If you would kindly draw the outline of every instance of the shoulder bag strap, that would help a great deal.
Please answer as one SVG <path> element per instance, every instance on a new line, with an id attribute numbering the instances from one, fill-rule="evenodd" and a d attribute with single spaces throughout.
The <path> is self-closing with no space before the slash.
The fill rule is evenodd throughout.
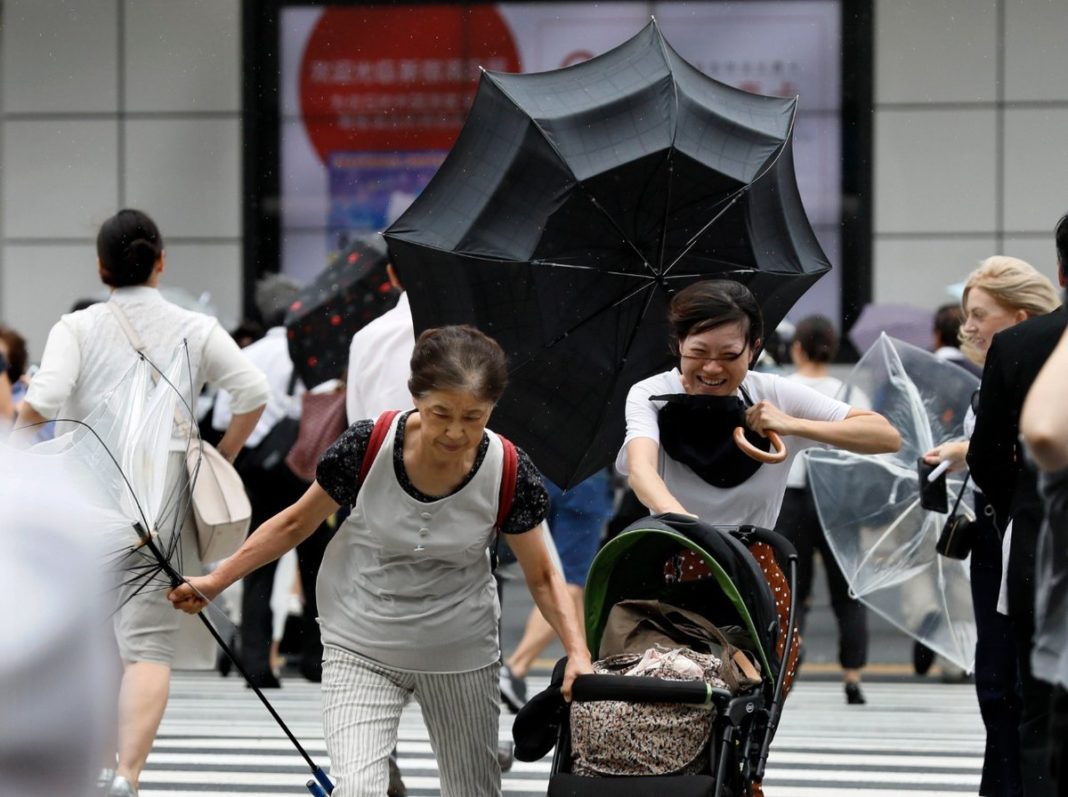
<path id="1" fill-rule="evenodd" d="M 362 486 L 368 472 L 383 444 L 392 422 L 400 411 L 396 410 L 387 410 L 381 414 L 375 422 L 368 444 L 361 463 L 359 474 L 359 484 Z"/>
<path id="2" fill-rule="evenodd" d="M 956 516 L 960 504 L 966 490 L 967 485 L 970 478 L 970 470 L 967 471 L 959 492 L 954 502 L 952 509 L 947 517 L 947 523 Z"/>
<path id="3" fill-rule="evenodd" d="M 502 475 L 499 493 L 499 507 L 494 529 L 494 543 L 491 553 L 491 570 L 496 571 L 499 560 L 499 548 L 501 533 L 501 528 L 513 505 L 517 482 L 518 466 L 518 457 L 516 449 L 513 443 L 502 435 L 498 435 L 503 447 L 503 456 Z"/>
<path id="4" fill-rule="evenodd" d="M 499 508 L 495 526 L 498 534 L 512 507 L 517 483 L 518 465 L 518 457 L 514 444 L 502 435 L 498 435 L 503 447 L 503 460 L 502 477 L 499 496 Z"/>
<path id="5" fill-rule="evenodd" d="M 110 300 L 105 303 L 111 312 L 116 321 L 133 347 L 138 353 L 143 353 L 145 349 L 145 345 L 130 323 L 125 313 L 114 300 Z"/>

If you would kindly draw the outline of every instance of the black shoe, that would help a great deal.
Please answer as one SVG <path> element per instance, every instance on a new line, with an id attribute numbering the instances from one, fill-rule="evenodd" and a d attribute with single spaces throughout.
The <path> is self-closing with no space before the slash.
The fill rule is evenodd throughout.
<path id="1" fill-rule="evenodd" d="M 845 682 L 844 687 L 847 705 L 862 705 L 866 704 L 866 700 L 864 696 L 859 683 L 853 682 Z"/>
<path id="2" fill-rule="evenodd" d="M 392 755 L 389 760 L 389 781 L 387 791 L 387 797 L 407 797 L 408 793 L 405 785 L 403 782 L 399 768 Z"/>
<path id="3" fill-rule="evenodd" d="M 935 659 L 935 652 L 922 643 L 918 641 L 913 645 L 913 660 L 914 672 L 918 675 L 926 675 L 930 669 Z"/>
<path id="4" fill-rule="evenodd" d="M 281 688 L 281 683 L 278 677 L 273 674 L 263 676 L 249 677 L 246 686 L 259 688 L 260 690 L 269 689 L 276 689 Z"/>
<path id="5" fill-rule="evenodd" d="M 499 686 L 501 697 L 512 713 L 516 713 L 527 703 L 525 680 L 515 675 L 507 665 L 502 662 L 499 678 Z"/>

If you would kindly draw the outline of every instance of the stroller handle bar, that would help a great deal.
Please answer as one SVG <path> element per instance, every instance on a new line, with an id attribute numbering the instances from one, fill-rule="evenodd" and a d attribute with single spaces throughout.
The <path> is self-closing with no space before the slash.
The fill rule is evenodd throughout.
<path id="1" fill-rule="evenodd" d="M 699 680 L 671 681 L 651 677 L 597 674 L 576 676 L 572 689 L 573 699 L 578 702 L 617 701 L 648 703 L 677 703 L 708 706 L 718 703 L 728 702 L 734 697 L 728 690 L 716 687 Z"/>

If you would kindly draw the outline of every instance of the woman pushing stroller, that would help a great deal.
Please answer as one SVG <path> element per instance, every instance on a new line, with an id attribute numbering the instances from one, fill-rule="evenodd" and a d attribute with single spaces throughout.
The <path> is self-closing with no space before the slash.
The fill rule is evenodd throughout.
<path id="1" fill-rule="evenodd" d="M 368 470 L 360 476 L 376 424 L 372 421 L 355 422 L 328 451 L 318 465 L 317 479 L 298 502 L 264 523 L 235 554 L 208 576 L 191 579 L 169 595 L 174 606 L 195 613 L 230 584 L 293 547 L 343 504 L 353 509 L 327 549 L 317 587 L 324 647 L 323 720 L 336 797 L 379 796 L 387 791 L 387 758 L 396 741 L 401 711 L 412 695 L 418 699 L 439 765 L 443 794 L 464 797 L 500 794 L 501 780 L 497 757 L 499 644 L 499 608 L 489 552 L 498 527 L 515 553 L 539 609 L 560 636 L 569 657 L 562 691 L 568 696 L 575 675 L 591 672 L 590 659 L 567 587 L 548 556 L 539 527 L 548 510 L 548 499 L 539 475 L 524 452 L 516 450 L 517 473 L 511 507 L 499 522 L 498 512 L 509 444 L 486 428 L 494 405 L 504 391 L 507 375 L 505 354 L 495 342 L 472 327 L 446 327 L 422 333 L 412 354 L 409 385 L 416 409 L 395 416 Z"/>
<path id="2" fill-rule="evenodd" d="M 616 463 L 640 501 L 654 513 L 672 512 L 695 515 L 707 523 L 775 528 L 793 461 L 801 450 L 819 443 L 855 452 L 871 454 L 897 451 L 901 436 L 882 415 L 835 400 L 792 379 L 749 370 L 761 345 L 763 321 L 759 306 L 748 288 L 734 281 L 709 280 L 692 284 L 673 297 L 669 311 L 672 350 L 679 358 L 679 367 L 638 382 L 631 388 L 626 405 L 627 433 Z M 741 452 L 731 435 L 738 425 L 748 427 L 745 438 L 767 452 L 770 436 L 786 437 L 786 455 L 777 464 L 767 464 L 773 457 L 763 455 L 764 463 Z"/>

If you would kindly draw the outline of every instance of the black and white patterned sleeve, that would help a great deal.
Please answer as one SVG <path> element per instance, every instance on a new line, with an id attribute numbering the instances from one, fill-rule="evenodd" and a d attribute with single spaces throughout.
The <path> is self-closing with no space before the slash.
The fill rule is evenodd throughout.
<path id="1" fill-rule="evenodd" d="M 358 480 L 361 463 L 365 454 L 374 425 L 374 421 L 362 420 L 353 424 L 327 449 L 318 462 L 316 472 L 316 481 L 333 500 L 342 506 L 354 504 L 360 488 Z"/>
<path id="2" fill-rule="evenodd" d="M 549 509 L 549 496 L 543 483 L 541 475 L 527 454 L 521 449 L 517 447 L 518 466 L 516 488 L 511 508 L 501 527 L 502 533 L 519 533 L 526 532 L 542 522 L 547 516 Z"/>

